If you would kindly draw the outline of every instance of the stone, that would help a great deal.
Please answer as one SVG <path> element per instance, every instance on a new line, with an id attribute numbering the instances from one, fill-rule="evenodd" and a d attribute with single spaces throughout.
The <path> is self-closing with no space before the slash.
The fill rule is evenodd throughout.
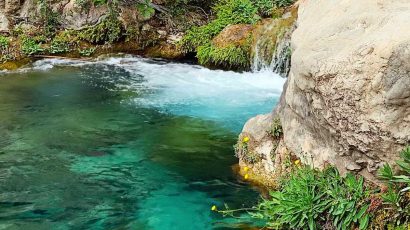
<path id="1" fill-rule="evenodd" d="M 223 48 L 231 45 L 236 46 L 242 46 L 247 44 L 249 38 L 252 34 L 253 28 L 255 28 L 251 25 L 243 24 L 240 24 L 236 25 L 232 25 L 228 26 L 217 35 L 213 40 L 213 44 L 219 48 Z"/>
<path id="2" fill-rule="evenodd" d="M 102 21 L 109 11 L 108 7 L 104 5 L 96 6 L 91 6 L 88 12 L 83 12 L 83 9 L 77 5 L 76 0 L 71 0 L 63 7 L 62 14 L 62 22 L 64 27 L 70 29 L 74 29 L 79 30 L 88 26 L 92 26 L 97 24 Z"/>
<path id="3" fill-rule="evenodd" d="M 374 180 L 377 169 L 385 162 L 393 164 L 399 157 L 399 151 L 410 143 L 410 31 L 408 27 L 410 20 L 410 6 L 407 0 L 390 1 L 386 0 L 339 1 L 319 0 L 299 1 L 297 27 L 292 36 L 291 44 L 292 52 L 292 67 L 279 104 L 271 115 L 263 115 L 265 118 L 279 116 L 282 124 L 284 134 L 283 141 L 285 147 L 304 162 L 323 169 L 327 164 L 335 165 L 341 172 L 354 171 L 360 173 L 370 180 Z M 243 131 L 263 141 L 266 130 L 270 124 L 259 116 L 249 120 L 245 125 Z"/>
<path id="4" fill-rule="evenodd" d="M 9 31 L 9 22 L 5 14 L 0 10 L 0 33 L 10 32 Z"/>

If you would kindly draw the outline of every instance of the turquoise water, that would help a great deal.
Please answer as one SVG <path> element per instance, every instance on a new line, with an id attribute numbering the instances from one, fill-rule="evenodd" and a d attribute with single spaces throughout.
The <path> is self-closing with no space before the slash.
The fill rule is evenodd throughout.
<path id="1" fill-rule="evenodd" d="M 90 62 L 66 61 L 53 59 L 35 62 L 33 66 L 14 73 L 0 74 L 0 229 L 202 229 L 246 229 L 250 225 L 246 219 L 223 218 L 209 210 L 213 204 L 222 207 L 225 202 L 232 208 L 254 205 L 258 198 L 258 192 L 235 175 L 231 168 L 237 161 L 234 156 L 232 146 L 245 121 L 253 115 L 268 112 L 276 102 L 284 81 L 273 74 L 261 73 L 238 73 L 208 70 L 197 66 L 148 60 L 136 57 L 117 57 Z"/>

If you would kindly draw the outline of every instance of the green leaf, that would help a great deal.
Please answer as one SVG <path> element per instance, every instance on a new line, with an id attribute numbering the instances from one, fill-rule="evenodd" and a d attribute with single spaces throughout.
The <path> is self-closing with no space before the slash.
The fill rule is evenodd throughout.
<path id="1" fill-rule="evenodd" d="M 364 218 L 360 219 L 359 224 L 360 222 L 359 226 L 359 229 L 361 230 L 365 230 L 367 227 L 369 223 L 369 214 L 366 214 Z"/>
<path id="2" fill-rule="evenodd" d="M 364 206 L 363 206 L 355 216 L 354 221 L 355 222 L 360 219 L 361 219 L 364 214 L 367 210 L 369 206 L 370 205 L 366 205 Z"/>

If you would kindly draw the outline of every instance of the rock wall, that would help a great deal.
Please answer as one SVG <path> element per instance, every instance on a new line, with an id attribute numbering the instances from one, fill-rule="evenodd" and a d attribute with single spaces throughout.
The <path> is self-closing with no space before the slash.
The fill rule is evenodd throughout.
<path id="1" fill-rule="evenodd" d="M 15 24 L 21 23 L 26 24 L 34 24 L 39 23 L 40 17 L 38 0 L 0 0 L 0 20 L 0 32 L 9 32 Z M 65 0 L 61 1 L 46 1 L 54 12 L 58 12 L 61 17 L 60 18 L 64 28 L 76 28 L 87 25 L 95 24 L 99 18 L 108 11 L 105 7 L 96 7 L 92 6 L 91 9 L 85 12 L 77 5 L 75 0 Z"/>
<path id="2" fill-rule="evenodd" d="M 279 117 L 283 128 L 283 138 L 281 142 L 286 148 L 305 163 L 320 167 L 330 164 L 335 165 L 341 172 L 355 171 L 372 180 L 377 169 L 385 162 L 393 163 L 398 157 L 398 153 L 405 145 L 410 144 L 410 6 L 409 0 L 360 0 L 306 0 L 300 2 L 298 15 L 297 28 L 292 36 L 292 67 L 280 102 L 276 109 L 270 114 L 251 119 L 245 126 L 241 138 L 246 134 L 256 143 L 251 150 L 261 155 L 262 159 L 271 159 L 267 154 L 272 151 L 279 154 L 275 149 L 259 151 L 260 147 L 266 145 L 267 130 L 271 128 L 272 118 Z M 276 169 L 264 170 L 269 174 Z M 275 165 L 275 161 L 268 164 Z"/>

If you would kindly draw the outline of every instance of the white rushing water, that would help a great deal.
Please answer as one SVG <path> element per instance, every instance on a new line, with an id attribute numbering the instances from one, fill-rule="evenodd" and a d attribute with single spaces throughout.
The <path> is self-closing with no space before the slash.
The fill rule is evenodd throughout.
<path id="1" fill-rule="evenodd" d="M 115 80 L 118 89 L 136 91 L 144 91 L 144 96 L 135 98 L 127 103 L 135 103 L 139 106 L 155 108 L 163 112 L 196 117 L 219 121 L 236 119 L 236 114 L 241 114 L 249 117 L 256 114 L 269 112 L 277 101 L 281 93 L 285 79 L 267 69 L 263 71 L 238 73 L 230 71 L 212 70 L 196 65 L 158 61 L 133 56 L 111 57 L 90 62 L 58 59 L 47 59 L 35 62 L 32 67 L 37 70 L 45 71 L 56 66 L 88 66 L 103 65 L 108 72 L 121 69 L 127 72 L 130 76 L 125 76 L 121 81 Z M 101 77 L 111 81 L 113 77 L 109 74 Z M 238 119 L 237 124 L 243 123 L 243 119 Z"/>

